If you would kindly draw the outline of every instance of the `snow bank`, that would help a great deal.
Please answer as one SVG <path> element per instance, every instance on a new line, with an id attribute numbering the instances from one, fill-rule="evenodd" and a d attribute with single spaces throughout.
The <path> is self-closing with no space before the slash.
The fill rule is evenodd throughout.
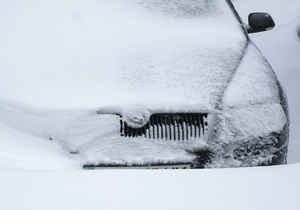
<path id="1" fill-rule="evenodd" d="M 201 209 L 242 209 L 246 210 L 261 209 L 267 209 L 280 210 L 284 209 L 295 210 L 299 208 L 300 164 L 292 164 L 287 166 L 229 169 L 195 170 L 170 170 L 166 171 L 156 170 L 115 170 L 48 172 L 36 171 L 32 172 L 16 171 L 12 172 L 6 171 L 1 171 L 0 176 L 1 180 L 0 199 L 1 207 L 8 210 L 13 209 L 132 209 L 147 209 L 151 210 L 156 209 L 160 210 L 171 209 L 179 210 L 184 209 L 196 210 Z"/>
<path id="2" fill-rule="evenodd" d="M 39 137 L 27 134 L 14 129 L 10 127 L 4 125 L 0 122 L 0 131 L 1 135 L 0 142 L 1 145 L 0 150 L 0 174 L 4 171 L 24 171 L 45 170 L 49 171 L 58 170 L 81 170 L 82 166 L 80 162 L 73 157 L 68 156 L 67 152 L 62 150 L 60 145 L 52 141 L 39 138 Z M 1 188 L 0 190 L 0 204 L 2 199 Z M 0 185 L 2 186 L 2 182 Z"/>

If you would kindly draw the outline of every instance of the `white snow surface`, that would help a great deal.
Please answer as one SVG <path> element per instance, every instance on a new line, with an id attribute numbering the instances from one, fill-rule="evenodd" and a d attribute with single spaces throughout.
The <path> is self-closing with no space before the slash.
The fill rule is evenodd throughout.
<path id="1" fill-rule="evenodd" d="M 175 0 L 156 2 L 131 0 L 99 1 L 91 0 L 83 2 L 79 0 L 49 1 L 40 2 L 35 0 L 28 2 L 14 0 L 2 2 L 2 8 L 6 10 L 1 16 L 1 34 L 0 65 L 0 75 L 3 80 L 0 85 L 0 93 L 1 97 L 18 101 L 36 106 L 51 108 L 96 107 L 119 104 L 147 104 L 157 102 L 170 104 L 183 103 L 199 103 L 199 97 L 202 105 L 214 106 L 222 90 L 233 73 L 227 69 L 232 69 L 236 66 L 246 41 L 237 22 L 225 2 L 219 0 L 209 1 L 191 1 L 184 3 Z M 203 14 L 194 12 L 204 6 L 209 8 L 207 13 Z M 228 41 L 223 43 L 224 38 Z"/>
<path id="2" fill-rule="evenodd" d="M 143 170 L 66 171 L 21 171 L 1 171 L 1 190 L 0 201 L 2 209 L 122 209 L 130 209 L 137 210 L 142 209 L 151 210 L 156 209 L 160 210 L 171 209 L 179 210 L 188 209 L 194 210 L 203 209 L 242 209 L 246 210 L 259 209 L 278 209 L 298 210 L 300 203 L 299 199 L 300 177 L 300 164 L 293 164 L 283 166 L 271 167 L 226 169 L 177 171 Z"/>
<path id="3" fill-rule="evenodd" d="M 278 91 L 278 85 L 276 79 L 276 75 L 269 69 L 269 65 L 266 61 L 258 51 L 258 49 L 251 43 L 246 50 L 246 52 L 242 62 L 241 63 L 231 81 L 223 98 L 223 103 L 226 108 L 231 107 L 250 106 L 255 104 L 272 103 L 280 103 Z"/>
<path id="4" fill-rule="evenodd" d="M 99 109 L 76 109 L 80 107 L 93 108 L 100 105 L 100 101 L 93 101 L 95 92 L 87 93 L 75 85 L 79 81 L 83 87 L 94 84 L 96 74 L 90 76 L 91 83 L 84 83 L 83 68 L 78 67 L 87 60 L 90 66 L 96 66 L 98 56 L 94 61 L 88 56 L 102 52 L 93 47 L 93 39 L 74 39 L 71 28 L 69 34 L 56 34 L 53 29 L 64 29 L 66 22 L 71 20 L 75 25 L 100 21 L 89 13 L 88 3 L 74 4 L 64 0 L 58 4 L 48 1 L 39 2 L 40 10 L 35 9 L 35 1 L 7 1 L 1 0 L 0 5 L 1 16 L 0 21 L 1 58 L 6 58 L 1 60 L 1 96 L 0 105 L 1 121 L 8 125 L 0 124 L 0 209 L 168 209 L 298 209 L 300 205 L 298 197 L 300 190 L 299 174 L 300 167 L 299 163 L 283 166 L 250 168 L 175 171 L 116 170 L 112 171 L 81 171 L 81 160 L 70 155 L 54 142 L 43 138 L 61 135 L 60 129 L 65 129 L 65 123 L 75 118 L 84 118 L 82 123 L 95 122 L 95 116 L 90 114 Z M 300 148 L 299 139 L 300 114 L 298 106 L 300 99 L 297 91 L 300 65 L 298 57 L 299 53 L 299 18 L 291 21 L 299 15 L 300 4 L 298 0 L 235 0 L 233 1 L 244 20 L 245 14 L 255 11 L 269 11 L 279 25 L 273 31 L 250 35 L 270 62 L 287 92 L 291 117 L 291 132 L 288 163 L 300 162 L 299 152 Z M 71 48 L 77 56 L 74 63 L 68 59 L 66 48 Z M 44 30 L 44 36 L 40 36 L 36 33 L 35 22 Z M 122 4 L 120 0 L 117 4 L 108 3 L 122 13 Z M 60 74 L 58 69 L 71 65 L 70 72 Z M 70 86 L 62 80 L 71 75 L 78 81 L 69 81 Z M 96 13 L 100 9 L 95 6 L 100 1 L 89 1 Z M 27 47 L 41 45 L 40 51 L 34 52 Z M 231 106 L 238 106 L 233 97 L 230 98 Z M 22 70 L 15 71 L 14 67 L 22 67 L 21 63 L 26 64 Z M 162 8 L 156 13 L 163 15 L 166 8 Z M 42 75 L 39 71 L 40 67 L 47 71 Z M 36 73 L 44 80 L 35 80 Z M 91 27 L 86 26 L 84 30 L 92 32 Z M 57 85 L 50 83 L 51 79 L 56 79 Z M 194 19 L 185 15 L 181 13 L 180 17 Z M 67 108 L 76 108 L 60 110 L 52 108 Z M 86 45 L 73 44 L 75 41 Z M 17 29 L 20 33 L 10 33 Z M 7 67 L 12 71 L 2 71 Z M 28 81 L 38 82 L 28 85 Z M 31 10 L 33 15 L 25 12 Z M 184 32 L 178 28 L 177 33 Z M 57 37 L 64 38 L 58 42 Z M 26 20 L 34 25 L 29 26 Z M 276 102 L 272 107 L 276 110 Z M 173 0 L 174 4 L 181 2 Z M 10 21 L 5 20 L 10 15 Z M 76 100 L 75 95 L 81 95 Z M 39 57 L 30 57 L 34 54 Z M 257 96 L 254 101 L 260 100 Z M 55 15 L 50 13 L 55 10 Z M 180 27 L 185 27 L 183 23 Z"/>

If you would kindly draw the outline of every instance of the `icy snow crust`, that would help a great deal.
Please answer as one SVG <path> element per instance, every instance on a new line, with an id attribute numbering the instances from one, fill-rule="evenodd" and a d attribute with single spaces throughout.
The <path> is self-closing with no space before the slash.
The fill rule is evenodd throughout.
<path id="1" fill-rule="evenodd" d="M 257 50 L 252 45 L 239 68 L 248 41 L 225 1 L 220 0 L 208 1 L 145 1 L 141 0 L 89 1 L 33 1 L 24 3 L 18 0 L 6 2 L 6 7 L 11 7 L 11 11 L 1 21 L 5 33 L 1 35 L 0 62 L 0 96 L 1 122 L 27 133 L 60 142 L 67 150 L 78 154 L 84 163 L 145 164 L 149 163 L 186 162 L 192 161 L 196 156 L 188 151 L 205 149 L 209 146 L 206 138 L 187 142 L 154 141 L 143 138 L 121 138 L 119 132 L 120 119 L 115 113 L 121 113 L 126 121 L 138 117 L 149 117 L 151 113 L 164 112 L 204 112 L 212 114 L 221 114 L 215 108 L 223 101 L 224 107 L 218 106 L 223 110 L 261 103 L 269 103 L 270 105 L 242 108 L 238 110 L 238 116 L 253 116 L 248 119 L 261 120 L 261 125 L 271 119 L 268 114 L 266 118 L 256 119 L 255 111 L 264 114 L 267 109 L 279 113 L 275 119 L 281 122 L 259 128 L 255 135 L 264 134 L 283 127 L 284 119 L 281 106 L 277 105 L 278 101 L 275 77 Z M 220 116 L 220 131 L 219 142 L 233 142 L 238 140 L 232 137 L 234 131 L 227 128 L 226 119 L 236 115 L 235 111 L 230 110 Z M 247 129 L 252 129 L 250 121 L 233 118 L 231 125 L 239 125 L 241 135 L 248 138 Z M 21 103 L 33 104 L 36 108 L 27 106 Z M 274 88 L 274 92 L 268 89 L 269 84 Z M 53 108 L 75 108 L 62 110 Z M 257 58 L 263 63 L 256 63 Z M 78 107 L 85 108 L 78 111 Z M 17 103 L 10 100 L 23 102 Z"/>

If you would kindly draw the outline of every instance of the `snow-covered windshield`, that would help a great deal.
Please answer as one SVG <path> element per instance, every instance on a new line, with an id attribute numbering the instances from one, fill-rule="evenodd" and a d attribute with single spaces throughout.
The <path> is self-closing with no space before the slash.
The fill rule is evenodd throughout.
<path id="1" fill-rule="evenodd" d="M 154 0 L 156 1 L 150 0 L 133 0 L 151 10 L 160 12 L 164 15 L 169 16 L 189 18 L 206 16 L 217 15 L 221 14 L 223 12 L 222 7 L 219 0 L 184 0 L 186 1 L 178 0 Z"/>

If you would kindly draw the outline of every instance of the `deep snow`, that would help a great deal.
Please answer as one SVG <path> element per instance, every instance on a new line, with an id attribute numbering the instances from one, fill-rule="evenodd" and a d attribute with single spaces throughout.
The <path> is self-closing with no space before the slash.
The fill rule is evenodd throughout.
<path id="1" fill-rule="evenodd" d="M 191 210 L 208 209 L 239 209 L 248 210 L 259 209 L 298 210 L 300 205 L 299 197 L 300 187 L 300 164 L 292 164 L 283 166 L 250 168 L 228 169 L 186 170 L 165 171 L 153 170 L 132 170 L 72 171 L 62 171 L 58 172 L 52 171 L 1 171 L 0 205 L 2 209 L 101 209 L 162 210 L 170 209 L 179 210 L 187 209 Z"/>
<path id="2" fill-rule="evenodd" d="M 251 168 L 181 171 L 81 171 L 81 162 L 66 153 L 57 144 L 13 129 L 0 123 L 0 161 L 0 208 L 5 209 L 84 209 L 88 208 L 95 209 L 220 209 L 298 209 L 300 205 L 298 197 L 300 190 L 299 174 L 300 170 L 298 163 L 285 166 Z M 297 91 L 299 62 L 296 55 L 299 55 L 299 40 L 295 32 L 299 19 L 291 23 L 277 27 L 275 30 L 251 36 L 271 63 L 279 78 L 287 91 L 291 112 L 291 132 L 289 162 L 299 162 L 300 158 L 297 154 L 300 149 L 299 139 L 300 114 L 296 104 L 300 101 Z M 243 18 L 249 9 L 265 11 L 271 9 L 275 13 L 270 12 L 274 18 L 280 24 L 285 24 L 298 16 L 300 4 L 297 0 L 282 1 L 268 0 L 234 0 Z M 79 22 L 83 19 L 77 11 L 71 14 L 74 22 Z M 1 8 L 7 8 L 8 2 L 2 1 L 0 11 L 8 15 L 10 12 Z M 63 13 L 62 8 L 57 8 L 58 13 Z M 82 111 L 74 110 L 77 114 Z M 272 32 L 272 36 L 267 35 Z M 57 92 L 57 88 L 52 91 Z"/>

